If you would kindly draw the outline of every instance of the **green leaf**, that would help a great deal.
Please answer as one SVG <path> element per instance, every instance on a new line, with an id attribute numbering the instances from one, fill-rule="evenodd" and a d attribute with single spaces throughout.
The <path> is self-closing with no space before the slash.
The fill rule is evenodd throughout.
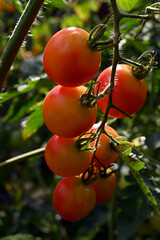
<path id="1" fill-rule="evenodd" d="M 153 195 L 150 189 L 145 183 L 143 179 L 138 171 L 142 170 L 144 167 L 144 163 L 138 160 L 138 159 L 135 154 L 132 153 L 128 155 L 130 156 L 122 156 L 123 161 L 128 165 L 133 176 L 139 185 L 141 189 L 144 194 L 148 199 L 155 210 L 159 215 L 158 204 L 158 203 L 156 199 Z"/>
<path id="2" fill-rule="evenodd" d="M 82 20 L 81 19 L 76 16 L 78 15 L 72 14 L 70 15 L 68 15 L 64 16 L 64 17 L 61 22 L 61 28 L 65 28 L 69 27 L 74 26 L 78 27 L 83 28 L 84 25 Z"/>
<path id="3" fill-rule="evenodd" d="M 18 121 L 24 117 L 25 117 L 26 114 L 28 114 L 28 109 L 30 109 L 35 103 L 36 105 L 37 99 L 37 95 L 35 95 L 29 99 L 27 98 L 23 100 L 23 104 L 22 101 L 20 98 L 16 101 L 13 101 L 13 102 L 10 107 L 6 116 L 5 120 L 9 120 L 10 123 L 13 123 Z"/>
<path id="4" fill-rule="evenodd" d="M 160 214 L 158 207 L 158 203 L 156 199 L 153 195 L 151 191 L 147 185 L 145 183 L 143 179 L 138 172 L 137 173 L 134 169 L 130 169 L 132 174 L 139 185 L 144 194 L 150 202 L 151 204 L 155 210 L 157 214 Z"/>
<path id="5" fill-rule="evenodd" d="M 43 102 L 39 102 L 41 103 L 37 103 L 33 108 L 33 112 L 30 114 L 26 123 L 26 125 L 23 131 L 23 136 L 24 140 L 25 140 L 32 136 L 44 123 L 42 115 L 42 108 Z"/>
<path id="6" fill-rule="evenodd" d="M 119 6 L 120 7 L 127 11 L 131 11 L 139 1 L 140 0 L 117 0 L 117 3 Z"/>
<path id="7" fill-rule="evenodd" d="M 160 185 L 159 180 L 157 180 L 155 181 L 153 177 L 150 175 L 149 174 L 147 170 L 148 169 L 144 169 L 139 172 L 139 173 L 143 180 L 145 184 L 150 190 L 152 194 L 156 200 L 158 205 L 159 211 L 160 209 Z"/>
<path id="8" fill-rule="evenodd" d="M 75 11 L 77 14 L 78 18 L 79 18 L 83 21 L 88 21 L 91 15 L 91 11 L 88 5 L 88 2 L 82 2 L 81 4 L 75 5 Z"/>
<path id="9" fill-rule="evenodd" d="M 122 154 L 122 158 L 125 163 L 131 168 L 129 169 L 133 169 L 135 171 L 139 171 L 145 167 L 145 166 L 144 162 L 140 161 L 136 156 L 135 154 L 131 153 L 129 153 L 129 155 Z"/>
<path id="10" fill-rule="evenodd" d="M 62 8 L 66 7 L 67 1 L 59 0 L 51 0 L 52 7 L 53 6 L 57 8 Z"/>
<path id="11" fill-rule="evenodd" d="M 122 138 L 121 140 L 120 138 L 120 149 L 121 155 L 125 156 L 129 156 L 129 155 L 132 151 L 132 149 L 134 145 L 132 142 L 126 141 L 126 140 Z"/>
<path id="12" fill-rule="evenodd" d="M 22 14 L 24 9 L 23 8 L 22 3 L 18 0 L 13 0 L 13 3 L 16 9 L 17 10 Z"/>
<path id="13" fill-rule="evenodd" d="M 35 85 L 37 82 L 38 81 L 34 81 L 32 82 L 28 83 L 30 84 L 24 83 L 20 85 L 15 89 L 13 91 L 11 90 L 7 92 L 0 94 L 0 104 L 4 103 L 4 102 L 13 98 L 16 96 L 20 96 L 18 95 L 23 94 L 30 91 L 34 89 Z"/>
<path id="14" fill-rule="evenodd" d="M 46 89 L 53 87 L 53 82 L 45 75 L 47 74 L 36 76 L 29 76 L 31 77 L 22 82 L 17 85 L 13 86 L 8 92 L 2 93 L 0 95 L 0 104 L 1 104 L 15 97 L 33 90 L 35 90 L 39 89 L 40 92 L 43 93 L 47 90 Z"/>

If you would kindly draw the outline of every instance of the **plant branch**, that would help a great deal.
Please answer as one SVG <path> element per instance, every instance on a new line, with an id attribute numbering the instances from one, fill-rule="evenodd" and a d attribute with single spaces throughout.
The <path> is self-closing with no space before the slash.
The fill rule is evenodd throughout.
<path id="1" fill-rule="evenodd" d="M 1 163 L 0 164 L 0 170 L 3 170 L 4 168 L 12 166 L 14 164 L 30 158 L 37 156 L 43 155 L 45 150 L 45 148 L 41 148 L 34 150 L 23 154 L 9 159 Z"/>
<path id="2" fill-rule="evenodd" d="M 120 33 L 119 24 L 121 19 L 121 15 L 117 5 L 116 0 L 111 0 L 111 6 L 113 11 L 114 25 L 114 36 L 116 36 L 114 46 L 113 56 L 112 67 L 111 76 L 109 86 L 110 88 L 108 100 L 108 104 L 105 112 L 103 118 L 102 122 L 99 128 L 105 129 L 104 128 L 104 126 L 107 121 L 108 117 L 108 114 L 110 109 L 113 105 L 112 103 L 112 99 L 114 83 L 116 81 L 114 81 L 116 70 L 117 65 L 119 60 L 119 45 L 118 47 L 120 37 Z"/>
<path id="3" fill-rule="evenodd" d="M 121 56 L 120 55 L 119 62 L 123 62 L 128 63 L 134 66 L 136 66 L 142 69 L 143 69 L 143 65 L 141 63 L 134 61 L 130 59 L 125 58 Z"/>
<path id="4" fill-rule="evenodd" d="M 41 7 L 44 1 L 45 0 L 30 0 L 27 5 L 16 26 L 9 40 L 6 48 L 1 57 L 0 66 L 0 93 L 1 91 L 4 83 L 8 73 L 18 52 L 18 51 L 22 44 L 31 26 Z"/>
<path id="5" fill-rule="evenodd" d="M 122 13 L 121 11 L 121 17 L 124 18 L 132 18 L 139 19 L 150 20 L 151 18 L 152 17 L 148 14 L 140 15 L 136 14 Z"/>

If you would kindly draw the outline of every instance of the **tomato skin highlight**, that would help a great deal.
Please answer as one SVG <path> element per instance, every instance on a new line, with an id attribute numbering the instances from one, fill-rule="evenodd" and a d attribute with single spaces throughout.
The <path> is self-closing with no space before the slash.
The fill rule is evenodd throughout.
<path id="1" fill-rule="evenodd" d="M 80 99 L 81 95 L 85 93 L 86 87 L 82 86 L 74 88 L 68 88 L 58 85 L 49 92 L 46 97 L 44 101 L 43 108 L 43 118 L 45 123 L 47 127 L 51 132 L 55 134 L 63 137 L 70 138 L 78 136 L 87 131 L 92 127 L 96 120 L 97 114 L 97 106 L 90 108 L 86 106 L 82 105 Z"/>
<path id="2" fill-rule="evenodd" d="M 98 147 L 95 153 L 95 156 L 101 161 L 104 166 L 109 166 L 111 164 L 118 158 L 119 154 L 119 153 L 111 149 L 111 140 L 108 136 L 103 133 L 102 133 L 99 140 Z M 111 127 L 107 125 L 105 125 L 105 131 L 114 138 L 116 139 L 117 137 L 117 142 L 119 137 L 119 136 L 117 132 Z M 96 167 L 100 167 L 102 166 L 95 158 L 94 161 Z M 92 147 L 94 147 L 94 142 L 91 142 L 90 145 Z M 94 133 L 97 129 L 97 127 L 93 128 Z M 116 149 L 119 150 L 119 146 L 117 146 Z"/>
<path id="3" fill-rule="evenodd" d="M 70 177 L 60 180 L 55 189 L 53 195 L 53 202 L 54 208 L 59 215 L 66 220 L 71 221 L 77 221 L 85 217 L 91 212 L 95 205 L 96 201 L 96 197 L 95 192 L 92 186 L 83 184 L 80 178 L 78 177 Z"/>
<path id="4" fill-rule="evenodd" d="M 112 173 L 112 175 L 106 178 L 99 176 L 98 177 L 94 183 L 92 184 L 92 188 L 93 187 L 96 194 L 96 203 L 101 203 L 106 201 L 111 197 L 115 190 L 116 186 L 116 177 L 114 173 Z M 111 172 L 111 170 L 109 169 L 107 169 L 107 173 Z"/>
<path id="5" fill-rule="evenodd" d="M 89 34 L 85 30 L 75 27 L 70 27 L 61 30 L 54 35 L 52 37 L 47 44 L 44 51 L 43 60 L 44 69 L 51 80 L 60 85 L 67 87 L 75 87 L 83 85 L 91 80 L 97 73 L 99 69 L 101 61 L 101 53 L 92 49 L 88 46 L 88 42 Z"/>
<path id="6" fill-rule="evenodd" d="M 132 73 L 132 67 L 128 65 L 122 64 L 118 64 L 117 67 L 115 77 L 115 84 L 113 90 L 112 101 L 114 105 L 128 114 L 131 115 L 138 111 L 141 108 L 145 101 L 147 93 L 147 87 L 144 79 L 138 80 Z M 101 83 L 100 86 L 99 93 L 103 91 L 109 83 L 111 74 L 112 66 L 111 66 L 107 68 L 99 75 L 100 76 L 96 79 Z M 126 117 L 126 115 L 113 108 L 111 108 L 109 112 L 109 116 L 113 118 L 122 118 Z M 97 102 L 100 109 L 104 112 L 105 112 L 108 102 L 108 95 L 107 95 L 103 97 L 103 100 L 98 100 Z M 97 85 L 95 88 L 95 93 L 97 90 Z"/>
<path id="7" fill-rule="evenodd" d="M 52 172 L 60 176 L 65 177 L 70 177 L 78 175 L 85 171 L 89 166 L 91 162 L 92 156 L 92 152 L 90 151 L 81 151 L 76 147 L 75 142 L 78 138 L 65 138 L 55 135 L 48 141 L 45 151 L 45 160 L 48 166 Z"/>

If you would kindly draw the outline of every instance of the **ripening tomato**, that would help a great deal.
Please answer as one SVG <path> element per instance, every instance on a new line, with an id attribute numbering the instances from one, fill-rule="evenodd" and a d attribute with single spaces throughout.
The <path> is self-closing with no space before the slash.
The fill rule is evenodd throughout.
<path id="1" fill-rule="evenodd" d="M 118 64 L 117 67 L 115 77 L 115 84 L 113 90 L 113 94 L 112 101 L 114 105 L 128 114 L 131 115 L 138 111 L 143 104 L 144 104 L 146 98 L 147 90 L 145 79 L 140 80 L 135 77 L 132 72 L 132 67 L 128 65 L 122 64 Z M 100 82 L 100 86 L 99 93 L 101 92 L 108 86 L 110 79 L 112 67 L 111 65 L 110 67 L 106 68 L 99 76 L 97 80 L 98 81 Z M 101 101 L 100 98 L 97 102 L 100 109 L 101 109 L 104 113 L 108 103 L 108 95 L 105 95 Z M 123 118 L 127 116 L 114 108 L 111 108 L 109 112 L 109 116 L 115 118 Z M 97 90 L 98 86 L 95 87 L 95 93 Z"/>
<path id="2" fill-rule="evenodd" d="M 52 37 L 47 44 L 44 51 L 43 60 L 44 69 L 51 80 L 60 85 L 68 87 L 74 87 L 82 85 L 90 81 L 97 73 L 99 69 L 101 61 L 101 53 L 92 49 L 88 46 L 88 42 L 89 34 L 85 30 L 75 27 L 70 27 L 61 30 L 54 35 Z"/>
<path id="3" fill-rule="evenodd" d="M 48 166 L 52 172 L 60 176 L 65 177 L 70 177 L 78 175 L 85 171 L 89 166 L 91 162 L 92 156 L 92 152 L 90 151 L 80 151 L 74 142 L 78 139 L 76 138 L 65 138 L 55 135 L 48 141 L 45 151 L 45 160 Z"/>
<path id="4" fill-rule="evenodd" d="M 119 153 L 113 150 L 112 147 L 112 141 L 106 134 L 102 133 L 99 140 L 98 147 L 95 153 L 95 156 L 101 161 L 103 165 L 108 166 L 112 163 L 118 158 L 119 154 Z M 119 136 L 117 132 L 111 127 L 107 125 L 105 125 L 105 131 L 114 138 L 114 139 L 118 141 Z M 95 159 L 94 160 L 95 166 L 98 167 L 102 165 Z M 94 147 L 94 141 L 90 143 L 91 148 L 92 147 Z M 94 133 L 97 129 L 97 127 L 93 127 L 93 128 Z M 121 148 L 118 146 L 115 148 L 118 150 Z"/>
<path id="5" fill-rule="evenodd" d="M 99 176 L 98 177 L 94 183 L 92 184 L 92 188 L 93 187 L 96 194 L 96 203 L 101 203 L 106 201 L 111 197 L 115 190 L 116 186 L 116 177 L 114 173 L 112 173 L 112 175 L 106 178 L 107 177 L 103 177 Z M 107 173 L 111 172 L 111 170 L 109 169 L 107 169 Z"/>
<path id="6" fill-rule="evenodd" d="M 58 85 L 49 92 L 46 97 L 44 101 L 43 108 L 43 118 L 46 125 L 49 130 L 55 134 L 64 137 L 70 138 L 78 136 L 87 131 L 92 127 L 96 120 L 97 112 L 97 108 L 96 106 L 92 108 L 85 106 L 81 103 L 80 97 L 85 93 L 86 87 L 82 86 L 73 88 L 69 88 Z"/>
<path id="7" fill-rule="evenodd" d="M 83 184 L 80 178 L 78 177 L 68 177 L 61 180 L 60 180 L 55 189 L 53 195 L 53 202 L 54 208 L 59 215 L 63 218 L 69 221 L 77 221 L 85 217 L 91 212 L 95 205 L 96 201 L 96 197 L 95 192 L 92 186 L 90 185 Z"/>

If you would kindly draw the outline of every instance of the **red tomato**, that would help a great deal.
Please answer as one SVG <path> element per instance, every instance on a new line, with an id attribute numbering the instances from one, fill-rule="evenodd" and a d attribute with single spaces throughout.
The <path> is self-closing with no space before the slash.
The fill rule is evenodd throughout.
<path id="1" fill-rule="evenodd" d="M 114 105 L 125 112 L 131 115 L 138 111 L 145 101 L 147 92 L 147 88 L 146 86 L 145 79 L 140 79 L 142 80 L 137 79 L 132 73 L 132 67 L 128 65 L 122 64 L 118 64 L 117 67 L 115 77 L 115 82 L 112 100 Z M 102 72 L 99 76 L 97 80 L 101 83 L 100 86 L 99 92 L 101 92 L 108 86 L 110 79 L 111 74 L 112 66 L 110 66 Z M 113 108 L 109 110 L 109 116 L 115 118 L 123 118 L 127 116 Z M 108 95 L 106 95 L 102 100 L 98 100 L 98 105 L 100 109 L 101 109 L 104 113 L 108 103 Z M 97 91 L 97 85 L 94 90 Z"/>
<path id="2" fill-rule="evenodd" d="M 70 177 L 78 175 L 85 171 L 89 166 L 91 162 L 92 156 L 92 152 L 90 151 L 81 151 L 77 148 L 75 144 L 76 138 L 65 138 L 55 135 L 48 141 L 45 152 L 45 160 L 47 164 L 51 171 L 60 176 L 65 177 Z"/>
<path id="3" fill-rule="evenodd" d="M 119 155 L 119 153 L 118 153 L 111 148 L 111 144 L 112 140 L 106 135 L 103 133 L 102 133 L 99 140 L 98 147 L 95 153 L 95 156 L 101 161 L 103 165 L 108 166 L 116 160 Z M 119 135 L 117 133 L 112 127 L 105 125 L 105 131 L 109 134 L 114 138 L 118 140 Z M 99 162 L 95 159 L 94 158 L 95 166 L 97 167 L 101 166 Z M 90 143 L 91 148 L 92 147 L 94 147 L 94 141 Z M 97 129 L 98 128 L 93 128 L 94 133 Z M 117 146 L 116 149 L 119 150 L 119 146 Z"/>
<path id="4" fill-rule="evenodd" d="M 86 89 L 87 88 L 83 86 L 74 88 L 68 88 L 60 86 L 57 86 L 51 90 L 46 97 L 44 101 L 43 108 L 43 118 L 46 125 L 49 130 L 55 134 L 64 137 L 70 138 L 78 136 L 85 132 L 89 130 L 96 121 L 97 111 L 97 107 L 90 108 L 83 105 L 80 100 L 81 95 L 85 93 Z"/>
<path id="5" fill-rule="evenodd" d="M 112 173 L 112 175 L 106 178 L 104 177 L 98 176 L 98 177 L 94 183 L 92 185 L 93 189 L 94 188 L 96 195 L 96 203 L 100 203 L 104 202 L 110 198 L 114 192 L 116 187 L 116 177 L 114 173 Z M 108 169 L 107 168 L 107 173 L 108 173 L 112 170 Z"/>
<path id="6" fill-rule="evenodd" d="M 95 193 L 93 187 L 90 185 L 83 184 L 80 178 L 78 177 L 70 177 L 60 180 L 60 181 L 57 185 L 54 191 L 53 196 L 53 204 L 56 211 L 61 217 L 69 221 L 77 221 L 85 217 L 91 212 L 95 205 L 96 199 Z"/>
<path id="7" fill-rule="evenodd" d="M 86 83 L 92 79 L 97 73 L 99 69 L 101 61 L 101 53 L 92 49 L 88 46 L 88 42 L 89 34 L 85 30 L 75 27 L 70 27 L 62 30 L 58 32 L 54 35 L 52 37 L 47 44 L 45 48 L 43 58 L 43 62 L 44 68 L 51 80 L 60 85 L 68 87 L 74 87 L 82 85 Z"/>

